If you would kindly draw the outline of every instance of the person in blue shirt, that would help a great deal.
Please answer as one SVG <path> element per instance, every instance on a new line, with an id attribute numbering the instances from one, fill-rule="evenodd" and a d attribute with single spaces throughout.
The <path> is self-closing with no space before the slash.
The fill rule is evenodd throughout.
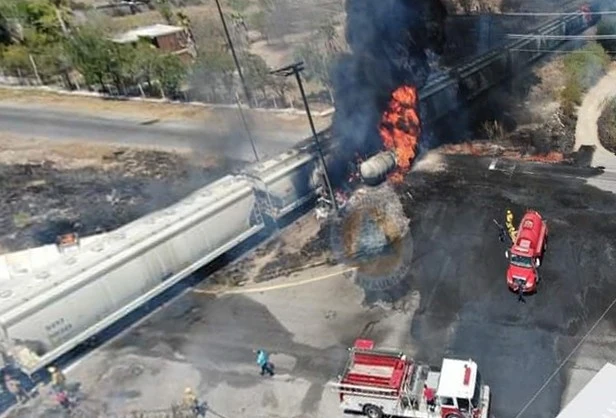
<path id="1" fill-rule="evenodd" d="M 261 368 L 261 372 L 259 373 L 263 376 L 267 372 L 270 376 L 274 376 L 273 366 L 269 361 L 269 354 L 264 350 L 259 349 L 256 353 L 257 355 L 257 363 Z"/>

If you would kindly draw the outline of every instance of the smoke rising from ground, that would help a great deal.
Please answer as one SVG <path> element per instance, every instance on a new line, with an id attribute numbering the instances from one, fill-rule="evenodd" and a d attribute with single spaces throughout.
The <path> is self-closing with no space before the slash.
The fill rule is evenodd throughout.
<path id="1" fill-rule="evenodd" d="M 425 83 L 430 71 L 427 51 L 441 53 L 444 42 L 444 24 L 446 10 L 439 0 L 348 0 L 346 4 L 347 22 L 346 36 L 351 52 L 340 57 L 332 73 L 336 110 L 333 127 L 335 136 L 345 143 L 345 152 L 373 153 L 381 147 L 378 131 L 378 123 L 393 91 L 401 85 L 414 85 L 419 88 Z"/>

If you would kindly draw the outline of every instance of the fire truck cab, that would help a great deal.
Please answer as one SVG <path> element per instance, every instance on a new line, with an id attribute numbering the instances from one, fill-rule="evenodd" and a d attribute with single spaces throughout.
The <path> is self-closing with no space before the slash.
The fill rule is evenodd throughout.
<path id="1" fill-rule="evenodd" d="M 385 416 L 419 418 L 488 418 L 490 403 L 490 388 L 482 383 L 477 364 L 471 360 L 444 359 L 440 369 L 418 363 L 407 357 L 404 353 L 392 350 L 375 350 L 373 340 L 357 340 L 351 349 L 349 359 L 343 373 L 333 385 L 336 389 L 339 395 L 341 409 L 346 413 L 358 413 L 371 418 L 381 418 Z M 424 387 L 431 389 L 435 395 L 434 402 L 430 406 L 424 395 Z"/>

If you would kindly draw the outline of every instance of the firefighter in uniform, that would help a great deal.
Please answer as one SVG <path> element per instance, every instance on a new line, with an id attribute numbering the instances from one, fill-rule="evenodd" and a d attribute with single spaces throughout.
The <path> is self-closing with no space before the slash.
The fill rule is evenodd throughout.
<path id="1" fill-rule="evenodd" d="M 206 404 L 201 404 L 191 388 L 187 387 L 184 392 L 182 403 L 183 407 L 187 410 L 191 411 L 195 416 L 205 416 L 206 408 Z"/>
<path id="2" fill-rule="evenodd" d="M 47 369 L 51 376 L 51 380 L 52 388 L 57 392 L 61 391 L 65 391 L 66 387 L 66 378 L 60 370 L 52 366 Z"/>
<path id="3" fill-rule="evenodd" d="M 507 209 L 506 214 L 506 227 L 511 238 L 513 242 L 515 242 L 516 234 L 515 228 L 513 224 L 514 220 L 513 214 L 510 209 Z"/>

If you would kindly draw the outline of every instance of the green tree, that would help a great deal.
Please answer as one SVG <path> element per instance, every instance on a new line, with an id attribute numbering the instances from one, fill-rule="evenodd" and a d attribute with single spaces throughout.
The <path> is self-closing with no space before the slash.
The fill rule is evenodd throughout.
<path id="1" fill-rule="evenodd" d="M 310 41 L 298 47 L 294 53 L 296 59 L 304 61 L 306 69 L 305 74 L 307 80 L 317 82 L 325 88 L 329 95 L 331 101 L 333 104 L 333 87 L 330 75 L 332 65 L 336 57 L 342 50 L 335 27 L 331 24 L 323 25 L 311 38 Z"/>
<path id="2" fill-rule="evenodd" d="M 110 42 L 106 40 L 98 30 L 90 27 L 84 27 L 70 38 L 67 43 L 67 50 L 72 63 L 83 76 L 88 85 L 100 84 L 104 91 L 108 91 L 107 86 L 108 62 L 111 58 L 110 47 Z"/>
<path id="3" fill-rule="evenodd" d="M 179 58 L 175 55 L 164 54 L 159 57 L 154 68 L 154 73 L 161 86 L 166 96 L 173 98 L 177 97 L 179 95 L 182 83 L 186 76 L 186 67 Z"/>
<path id="4" fill-rule="evenodd" d="M 66 65 L 68 61 L 63 46 L 67 26 L 70 16 L 70 11 L 65 0 L 0 0 L 0 11 L 6 29 L 10 35 L 9 43 L 18 44 L 27 50 L 28 56 L 28 62 L 21 70 L 30 72 L 34 60 L 40 77 L 45 81 L 59 74 L 69 74 Z M 9 54 L 10 59 L 15 55 Z"/>
<path id="5" fill-rule="evenodd" d="M 564 109 L 570 110 L 573 104 L 581 104 L 582 94 L 598 81 L 601 76 L 605 74 L 609 66 L 610 58 L 601 45 L 595 42 L 591 42 L 582 49 L 571 52 L 564 58 L 565 86 L 561 94 Z"/>
<path id="6" fill-rule="evenodd" d="M 201 49 L 199 55 L 197 63 L 193 66 L 195 74 L 194 80 L 198 87 L 203 87 L 209 89 L 212 101 L 219 99 L 218 88 L 223 83 L 227 88 L 227 95 L 229 92 L 229 88 L 232 83 L 235 68 L 233 60 L 230 54 L 225 49 L 208 48 L 210 49 Z"/>
<path id="7" fill-rule="evenodd" d="M 243 72 L 246 82 L 251 90 L 256 90 L 260 91 L 264 99 L 267 99 L 267 89 L 272 86 L 274 81 L 269 68 L 264 60 L 260 56 L 250 53 L 246 53 L 242 55 Z"/>
<path id="8" fill-rule="evenodd" d="M 4 48 L 0 56 L 1 60 L 0 62 L 2 67 L 3 67 L 12 74 L 16 76 L 23 75 L 28 75 L 32 74 L 32 68 L 29 59 L 29 53 L 27 49 L 24 45 L 17 44 L 13 44 Z"/>
<path id="9" fill-rule="evenodd" d="M 146 83 L 149 91 L 153 93 L 153 80 L 156 76 L 155 72 L 160 53 L 150 42 L 144 40 L 139 42 L 135 47 L 134 54 L 135 59 L 131 62 L 133 68 L 129 68 L 129 71 L 133 76 L 137 83 Z"/>
<path id="10" fill-rule="evenodd" d="M 172 5 L 170 4 L 168 0 L 156 0 L 156 8 L 159 13 L 165 20 L 169 25 L 175 25 L 175 17 L 173 11 Z"/>
<path id="11" fill-rule="evenodd" d="M 33 0 L 25 1 L 21 0 L 17 4 L 18 17 L 24 25 L 31 28 L 42 38 L 48 43 L 55 42 L 59 42 L 64 36 L 62 25 L 56 6 L 50 1 L 46 0 Z"/>

